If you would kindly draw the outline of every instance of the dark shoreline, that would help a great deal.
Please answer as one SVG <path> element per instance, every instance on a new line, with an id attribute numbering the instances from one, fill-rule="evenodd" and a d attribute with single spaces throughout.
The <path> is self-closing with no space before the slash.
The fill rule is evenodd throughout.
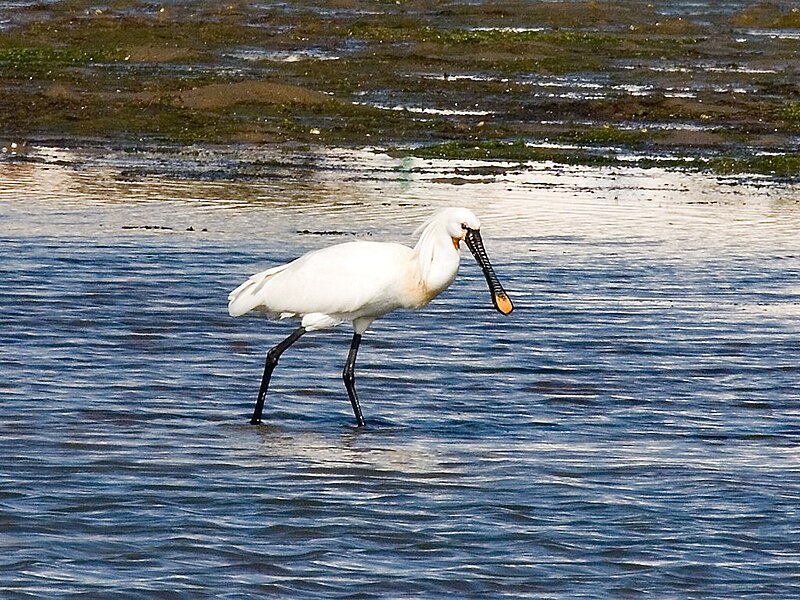
<path id="1" fill-rule="evenodd" d="M 765 4 L 743 2 L 691 12 L 668 2 L 513 2 L 428 5 L 420 2 L 383 3 L 355 0 L 268 5 L 173 2 L 162 4 L 116 1 L 89 8 L 78 2 L 24 5 L 2 19 L 0 42 L 0 145 L 23 156 L 22 148 L 58 138 L 70 147 L 105 146 L 120 149 L 176 144 L 378 147 L 398 155 L 444 158 L 477 158 L 581 164 L 627 164 L 707 170 L 719 174 L 757 173 L 793 178 L 800 175 L 800 65 L 800 11 L 789 2 Z"/>

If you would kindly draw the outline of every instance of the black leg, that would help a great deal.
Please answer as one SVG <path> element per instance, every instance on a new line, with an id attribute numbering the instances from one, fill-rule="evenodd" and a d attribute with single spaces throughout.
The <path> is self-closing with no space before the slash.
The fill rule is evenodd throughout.
<path id="1" fill-rule="evenodd" d="M 354 367 L 362 335 L 356 333 L 353 337 L 350 349 L 343 373 L 343 380 L 349 396 L 358 426 L 361 427 L 365 426 L 365 422 L 362 413 L 355 388 L 354 379 Z"/>
<path id="2" fill-rule="evenodd" d="M 289 336 L 270 350 L 267 354 L 266 362 L 257 400 L 250 423 L 255 424 L 260 423 L 265 399 L 271 376 L 274 369 L 277 364 L 281 354 L 303 335 L 306 331 L 303 327 L 299 327 Z"/>

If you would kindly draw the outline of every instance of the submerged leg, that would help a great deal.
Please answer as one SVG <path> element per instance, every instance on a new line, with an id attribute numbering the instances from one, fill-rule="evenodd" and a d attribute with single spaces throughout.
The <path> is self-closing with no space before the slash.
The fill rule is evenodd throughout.
<path id="1" fill-rule="evenodd" d="M 297 329 L 289 336 L 270 350 L 267 354 L 266 362 L 262 378 L 257 400 L 250 423 L 255 424 L 260 423 L 265 399 L 271 376 L 274 369 L 282 353 L 307 331 L 302 326 Z"/>
<path id="2" fill-rule="evenodd" d="M 356 392 L 354 381 L 354 367 L 358 350 L 362 335 L 355 333 L 352 340 L 350 349 L 343 373 L 343 380 L 349 396 L 358 426 L 363 427 L 365 423 Z"/>

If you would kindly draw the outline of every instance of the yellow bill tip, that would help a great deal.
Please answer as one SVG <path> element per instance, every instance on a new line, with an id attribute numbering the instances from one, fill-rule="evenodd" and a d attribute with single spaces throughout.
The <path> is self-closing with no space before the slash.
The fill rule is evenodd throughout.
<path id="1" fill-rule="evenodd" d="M 512 312 L 513 308 L 513 305 L 510 299 L 504 294 L 499 293 L 494 295 L 494 301 L 497 308 L 502 314 L 506 315 Z"/>

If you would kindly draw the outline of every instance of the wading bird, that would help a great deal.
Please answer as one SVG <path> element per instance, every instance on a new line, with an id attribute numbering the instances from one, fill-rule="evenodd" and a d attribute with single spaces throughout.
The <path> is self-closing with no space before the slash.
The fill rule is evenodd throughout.
<path id="1" fill-rule="evenodd" d="M 229 314 L 236 317 L 258 308 L 273 317 L 300 319 L 300 327 L 269 351 L 251 423 L 260 424 L 265 399 L 271 376 L 282 353 L 307 332 L 336 326 L 345 321 L 352 322 L 354 333 L 342 377 L 359 427 L 365 424 L 354 384 L 354 367 L 362 335 L 375 319 L 398 308 L 418 309 L 426 305 L 449 286 L 456 277 L 460 260 L 460 243 L 464 241 L 483 270 L 496 309 L 503 314 L 509 314 L 513 308 L 490 263 L 480 235 L 480 220 L 470 211 L 463 208 L 445 208 L 437 211 L 415 232 L 421 236 L 413 249 L 400 244 L 365 241 L 343 243 L 308 253 L 289 263 L 255 274 L 229 294 Z"/>

